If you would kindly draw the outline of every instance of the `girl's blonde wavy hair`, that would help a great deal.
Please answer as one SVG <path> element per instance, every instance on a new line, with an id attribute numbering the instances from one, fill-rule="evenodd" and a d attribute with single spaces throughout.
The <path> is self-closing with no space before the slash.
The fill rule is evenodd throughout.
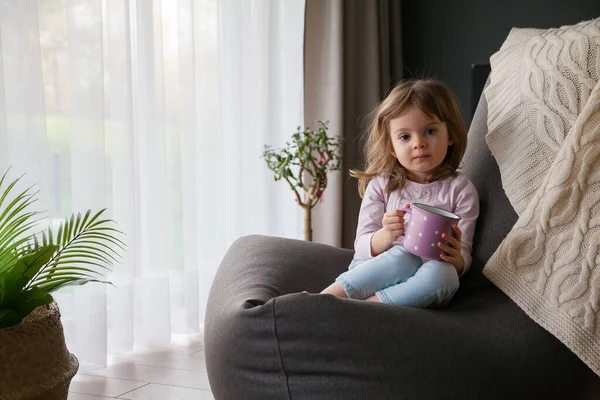
<path id="1" fill-rule="evenodd" d="M 465 124 L 460 112 L 456 98 L 449 88 L 439 81 L 432 79 L 410 79 L 399 82 L 382 102 L 370 115 L 371 122 L 365 145 L 366 162 L 364 171 L 350 170 L 350 175 L 359 180 L 359 193 L 362 198 L 370 180 L 383 173 L 389 174 L 390 178 L 386 189 L 388 193 L 405 186 L 408 172 L 398 161 L 392 153 L 393 150 L 390 131 L 390 121 L 400 115 L 410 106 L 415 106 L 431 117 L 435 116 L 447 126 L 449 138 L 453 143 L 448 149 L 446 156 L 440 165 L 434 171 L 428 182 L 436 181 L 443 177 L 455 174 L 464 154 L 467 143 L 467 134 Z"/>

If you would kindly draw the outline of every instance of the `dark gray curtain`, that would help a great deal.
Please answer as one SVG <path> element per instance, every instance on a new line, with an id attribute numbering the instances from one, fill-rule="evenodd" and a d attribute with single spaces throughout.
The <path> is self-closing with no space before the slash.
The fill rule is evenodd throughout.
<path id="1" fill-rule="evenodd" d="M 344 159 L 342 207 L 342 247 L 353 248 L 361 199 L 358 193 L 357 181 L 349 177 L 348 169 L 364 168 L 364 158 L 361 138 L 368 129 L 367 115 L 385 96 L 394 84 L 403 78 L 402 40 L 401 33 L 401 0 L 347 0 L 342 2 L 342 19 L 343 33 L 342 38 L 343 104 L 342 113 L 344 140 L 343 161 Z"/>

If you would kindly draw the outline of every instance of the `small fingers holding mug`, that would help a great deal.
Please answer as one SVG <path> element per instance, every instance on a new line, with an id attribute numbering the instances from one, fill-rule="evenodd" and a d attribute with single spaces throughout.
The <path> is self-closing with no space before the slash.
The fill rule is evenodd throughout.
<path id="1" fill-rule="evenodd" d="M 403 220 L 404 212 L 396 209 L 385 212 L 382 222 L 383 227 L 393 240 L 404 233 L 404 218 Z"/>
<path id="2" fill-rule="evenodd" d="M 463 271 L 464 265 L 464 260 L 461 253 L 462 232 L 456 223 L 455 225 L 452 225 L 453 235 L 449 235 L 446 233 L 442 233 L 442 238 L 446 242 L 438 242 L 438 247 L 445 251 L 440 256 L 443 260 L 455 266 L 455 267 L 459 273 Z"/>

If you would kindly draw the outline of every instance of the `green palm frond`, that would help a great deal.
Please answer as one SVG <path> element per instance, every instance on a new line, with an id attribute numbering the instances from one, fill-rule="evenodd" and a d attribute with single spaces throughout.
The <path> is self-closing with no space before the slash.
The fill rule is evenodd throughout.
<path id="1" fill-rule="evenodd" d="M 102 209 L 92 216 L 89 209 L 83 217 L 79 212 L 76 218 L 74 213 L 59 226 L 55 244 L 53 240 L 52 230 L 49 229 L 48 237 L 43 240 L 46 246 L 57 246 L 57 250 L 53 257 L 39 271 L 29 283 L 27 287 L 37 287 L 49 292 L 57 290 L 65 286 L 79 284 L 83 282 L 96 281 L 105 282 L 98 280 L 104 275 L 99 270 L 85 267 L 90 266 L 97 267 L 101 270 L 109 270 L 120 256 L 115 247 L 124 250 L 125 244 L 114 235 L 122 233 L 108 225 L 114 221 L 99 218 L 107 209 Z"/>
<path id="2" fill-rule="evenodd" d="M 16 261 L 15 255 L 22 245 L 27 242 L 28 238 L 22 236 L 36 226 L 40 219 L 33 219 L 41 213 L 27 211 L 25 210 L 36 201 L 35 196 L 38 193 L 30 193 L 31 187 L 18 194 L 14 199 L 3 208 L 3 206 L 7 201 L 8 197 L 21 178 L 18 178 L 13 181 L 4 189 L 0 198 L 0 239 L 0 272 L 4 271 L 12 267 Z M 0 190 L 2 190 L 9 171 L 6 171 L 0 180 Z"/>
<path id="3" fill-rule="evenodd" d="M 112 220 L 102 218 L 105 208 L 93 214 L 89 209 L 83 216 L 79 213 L 73 214 L 62 222 L 55 235 L 51 228 L 39 233 L 31 233 L 42 218 L 35 218 L 41 213 L 27 210 L 36 200 L 35 193 L 31 193 L 31 187 L 16 195 L 12 201 L 8 202 L 9 195 L 21 178 L 15 180 L 3 188 L 8 171 L 0 178 L 0 279 L 0 328 L 16 325 L 37 307 L 53 301 L 51 293 L 66 286 L 81 285 L 92 282 L 107 283 L 104 279 L 105 275 L 120 258 L 119 250 L 125 250 L 126 244 L 117 237 L 123 233 L 111 226 Z"/>

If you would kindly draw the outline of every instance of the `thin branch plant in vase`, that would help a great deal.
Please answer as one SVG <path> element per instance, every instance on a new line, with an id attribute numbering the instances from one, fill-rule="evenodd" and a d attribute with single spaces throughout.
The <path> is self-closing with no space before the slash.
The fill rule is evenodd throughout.
<path id="1" fill-rule="evenodd" d="M 304 240 L 312 241 L 312 209 L 318 204 L 328 183 L 327 173 L 341 170 L 342 138 L 335 136 L 331 137 L 327 135 L 328 121 L 318 121 L 316 131 L 308 127 L 303 129 L 298 127 L 297 132 L 292 135 L 291 142 L 286 142 L 282 149 L 275 149 L 266 144 L 263 155 L 269 169 L 274 173 L 274 181 L 285 180 L 295 195 L 295 200 L 304 210 L 304 221 L 303 234 Z"/>

